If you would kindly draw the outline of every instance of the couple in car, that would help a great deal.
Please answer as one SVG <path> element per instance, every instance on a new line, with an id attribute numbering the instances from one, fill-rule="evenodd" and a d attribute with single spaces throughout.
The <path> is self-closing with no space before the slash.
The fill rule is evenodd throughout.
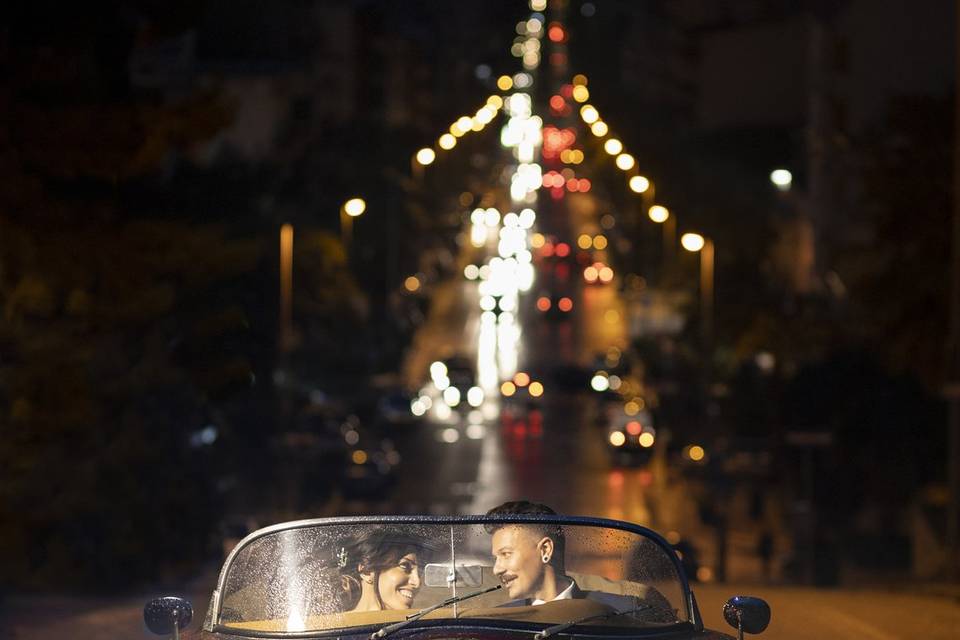
<path id="1" fill-rule="evenodd" d="M 583 590 L 564 571 L 564 533 L 558 525 L 487 523 L 484 528 L 491 534 L 491 548 L 495 561 L 493 570 L 511 599 L 505 606 L 539 605 L 550 601 L 568 599 L 592 599 L 619 609 L 634 605 L 636 599 L 626 596 Z M 345 611 L 374 611 L 386 609 L 409 609 L 421 585 L 421 566 L 424 544 L 415 538 L 380 531 L 354 543 L 341 560 L 341 573 L 345 594 Z M 487 515 L 556 515 L 555 511 L 545 505 L 523 501 L 505 503 L 488 511 Z"/>

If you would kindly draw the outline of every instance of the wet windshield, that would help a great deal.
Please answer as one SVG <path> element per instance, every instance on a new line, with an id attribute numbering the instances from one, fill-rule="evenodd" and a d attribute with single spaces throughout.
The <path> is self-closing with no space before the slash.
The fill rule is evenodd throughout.
<path id="1" fill-rule="evenodd" d="M 593 616 L 597 618 L 584 623 L 628 630 L 643 627 L 655 628 L 688 620 L 683 585 L 670 554 L 640 527 L 635 531 L 559 520 L 517 523 L 500 521 L 454 522 L 378 522 L 363 520 L 312 521 L 256 534 L 238 547 L 224 568 L 211 614 L 213 623 L 236 630 L 284 633 L 385 625 L 406 619 L 409 615 L 453 597 L 464 596 L 501 585 L 499 589 L 436 609 L 424 617 L 426 621 L 453 617 L 499 619 L 506 622 L 556 624 Z M 617 616 L 602 615 L 619 611 L 628 613 Z"/>

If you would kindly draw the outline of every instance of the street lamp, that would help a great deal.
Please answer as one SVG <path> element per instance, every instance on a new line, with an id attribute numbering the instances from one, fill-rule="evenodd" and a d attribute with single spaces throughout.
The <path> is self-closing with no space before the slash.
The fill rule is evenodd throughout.
<path id="1" fill-rule="evenodd" d="M 623 146 L 619 139 L 611 138 L 605 141 L 604 147 L 605 151 L 611 156 L 615 156 L 619 155 L 623 151 Z"/>
<path id="2" fill-rule="evenodd" d="M 776 169 L 771 172 L 770 177 L 771 182 L 775 185 L 778 190 L 783 192 L 791 190 L 793 176 L 791 172 L 785 169 Z"/>
<path id="3" fill-rule="evenodd" d="M 662 225 L 662 251 L 663 269 L 666 271 L 673 256 L 676 232 L 676 221 L 675 216 L 671 215 L 668 209 L 661 205 L 653 205 L 648 210 L 648 216 L 651 221 Z"/>
<path id="4" fill-rule="evenodd" d="M 341 239 L 346 251 L 349 252 L 349 245 L 352 240 L 352 231 L 353 219 L 363 214 L 366 208 L 366 203 L 362 198 L 356 197 L 348 200 L 342 205 L 340 211 L 341 233 Z"/>
<path id="5" fill-rule="evenodd" d="M 620 153 L 616 158 L 615 163 L 617 167 L 624 171 L 627 171 L 631 169 L 635 166 L 635 160 L 633 156 L 627 153 Z"/>
<path id="6" fill-rule="evenodd" d="M 714 245 L 710 239 L 696 233 L 686 233 L 681 236 L 680 245 L 689 252 L 700 253 L 700 283 L 701 305 L 701 322 L 703 338 L 707 348 L 712 338 L 714 267 L 715 256 Z"/>
<path id="7" fill-rule="evenodd" d="M 634 175 L 629 180 L 629 187 L 634 193 L 641 194 L 645 193 L 651 187 L 650 181 L 645 177 L 641 175 Z"/>
<path id="8" fill-rule="evenodd" d="M 411 168 L 414 179 L 419 183 L 423 177 L 424 167 L 433 163 L 436 158 L 436 153 L 431 147 L 424 147 L 417 151 L 411 161 Z"/>

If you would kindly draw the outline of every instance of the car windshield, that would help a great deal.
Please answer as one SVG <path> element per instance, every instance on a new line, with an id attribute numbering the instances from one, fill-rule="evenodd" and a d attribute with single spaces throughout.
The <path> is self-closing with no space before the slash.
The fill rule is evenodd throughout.
<path id="1" fill-rule="evenodd" d="M 454 597 L 460 597 L 503 585 L 479 596 L 443 606 L 425 616 L 421 624 L 442 624 L 443 619 L 477 619 L 535 628 L 589 618 L 581 624 L 607 626 L 612 633 L 633 633 L 642 628 L 656 629 L 689 621 L 685 584 L 673 554 L 663 540 L 644 528 L 617 522 L 582 518 L 492 517 L 436 518 L 342 518 L 306 521 L 274 526 L 249 535 L 231 554 L 222 571 L 208 618 L 209 629 L 279 634 L 371 626 L 375 628 L 404 620 L 411 614 Z"/>

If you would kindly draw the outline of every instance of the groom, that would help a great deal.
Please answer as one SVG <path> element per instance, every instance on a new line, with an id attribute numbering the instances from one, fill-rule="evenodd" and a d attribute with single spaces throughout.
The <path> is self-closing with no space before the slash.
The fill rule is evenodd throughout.
<path id="1" fill-rule="evenodd" d="M 526 606 L 567 599 L 587 599 L 594 600 L 620 611 L 630 610 L 641 604 L 641 599 L 634 596 L 582 590 L 565 572 L 565 535 L 560 525 L 545 523 L 531 523 L 515 524 L 498 522 L 485 524 L 486 531 L 491 534 L 491 548 L 495 561 L 493 572 L 503 585 L 512 600 L 503 606 Z M 546 505 L 525 501 L 505 502 L 489 511 L 486 515 L 557 515 L 555 511 Z M 668 621 L 673 621 L 672 608 L 667 600 L 651 587 L 642 601 L 669 617 Z"/>

